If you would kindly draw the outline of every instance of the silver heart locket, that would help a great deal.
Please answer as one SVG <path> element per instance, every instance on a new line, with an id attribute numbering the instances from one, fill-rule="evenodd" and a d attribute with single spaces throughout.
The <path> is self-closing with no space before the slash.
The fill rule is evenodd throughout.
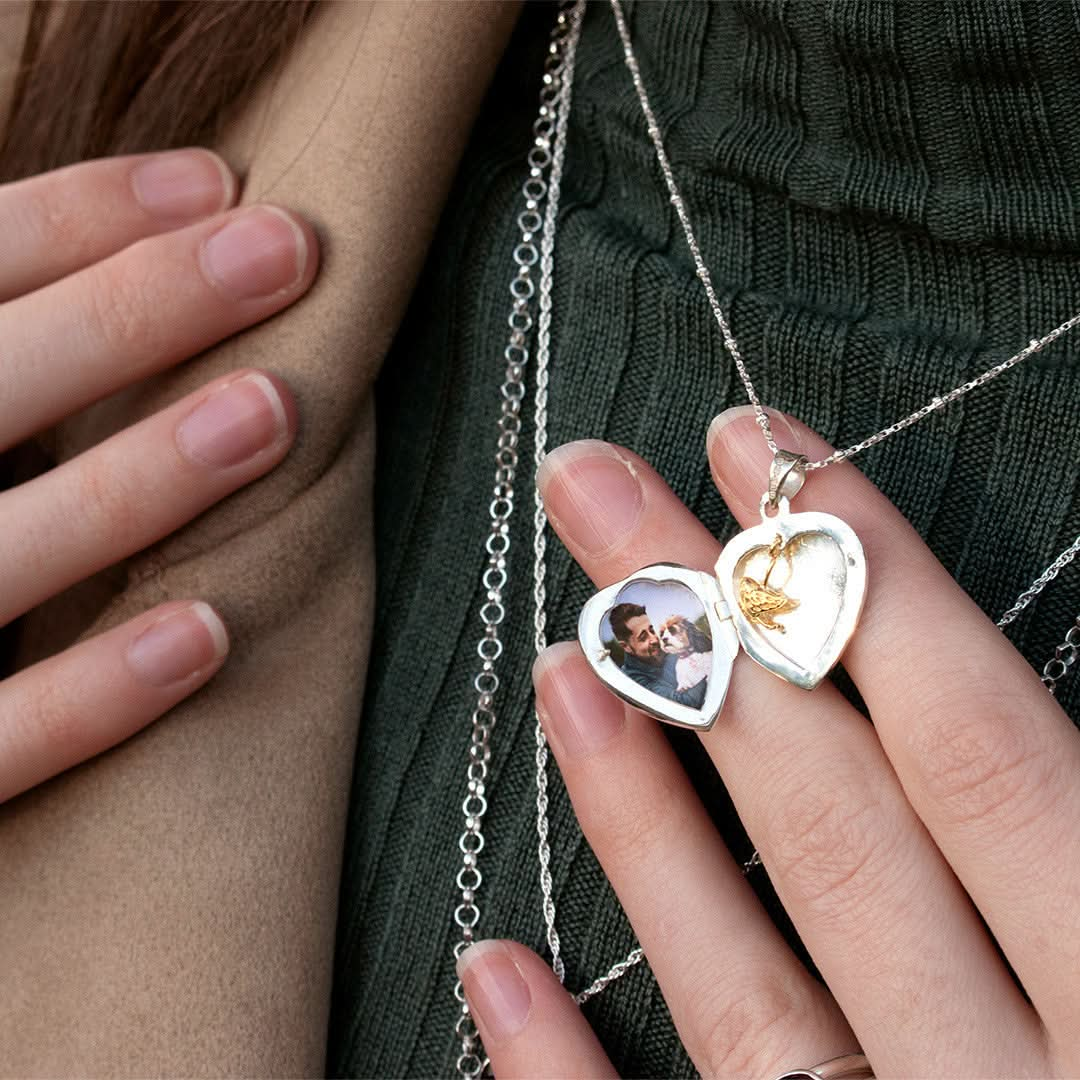
<path id="1" fill-rule="evenodd" d="M 715 566 L 716 579 L 732 614 L 739 641 L 749 655 L 769 671 L 804 689 L 813 689 L 834 666 L 855 629 L 864 602 L 867 571 L 864 549 L 853 530 L 841 519 L 823 512 L 790 513 L 788 498 L 779 497 L 776 513 L 770 515 L 767 498 L 761 499 L 762 524 L 745 529 L 727 542 Z"/>
<path id="2" fill-rule="evenodd" d="M 676 564 L 658 563 L 644 567 L 593 595 L 584 605 L 578 621 L 578 640 L 590 665 L 604 684 L 627 703 L 665 722 L 702 731 L 712 728 L 724 704 L 739 643 L 730 612 L 713 575 Z"/>

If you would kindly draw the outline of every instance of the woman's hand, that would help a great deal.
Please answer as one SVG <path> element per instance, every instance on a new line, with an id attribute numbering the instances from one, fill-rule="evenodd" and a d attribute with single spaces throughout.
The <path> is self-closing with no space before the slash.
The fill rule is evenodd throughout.
<path id="1" fill-rule="evenodd" d="M 881 1077 L 1062 1077 L 1080 1075 L 1080 733 L 1022 657 L 935 558 L 900 512 L 849 462 L 812 473 L 794 509 L 830 511 L 852 526 L 865 548 L 869 572 L 866 606 L 842 660 L 873 715 L 872 727 L 828 681 L 807 694 L 739 655 L 721 717 L 702 739 L 793 923 L 828 985 L 812 978 L 771 921 L 705 813 L 657 722 L 625 706 L 595 678 L 575 642 L 552 645 L 536 662 L 534 676 L 541 719 L 583 829 L 630 918 L 688 1052 L 703 1075 L 766 1078 L 860 1050 Z M 672 561 L 711 571 L 721 546 L 640 457 L 602 442 L 578 442 L 555 449 L 538 479 L 551 525 L 599 588 L 651 562 Z M 539 956 L 512 942 L 481 942 L 458 960 L 467 997 L 497 1076 L 611 1076 L 612 1067 L 572 999 Z M 771 456 L 747 406 L 718 416 L 709 432 L 708 451 L 715 482 L 742 526 L 756 525 Z M 816 459 L 832 450 L 803 425 L 774 419 L 778 444 Z M 1032 1000 L 1018 989 L 980 915 Z"/>
<path id="2" fill-rule="evenodd" d="M 315 275 L 318 244 L 310 226 L 274 207 L 230 209 L 237 195 L 237 181 L 217 154 L 195 148 L 167 153 L 130 155 L 92 160 L 0 186 L 0 231 L 5 248 L 0 277 L 0 451 L 123 387 L 175 364 L 284 308 L 307 290 Z M 221 378 L 39 477 L 0 494 L 0 624 L 9 622 L 47 598 L 164 537 L 228 494 L 272 469 L 285 455 L 297 431 L 297 408 L 283 380 L 254 369 Z M 0 802 L 130 736 L 205 683 L 222 664 L 229 645 L 225 628 L 209 605 L 195 599 L 169 601 L 0 682 Z"/>

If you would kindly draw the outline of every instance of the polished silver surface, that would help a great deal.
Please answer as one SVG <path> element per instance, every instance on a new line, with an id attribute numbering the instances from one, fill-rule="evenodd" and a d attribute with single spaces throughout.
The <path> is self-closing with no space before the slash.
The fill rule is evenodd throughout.
<path id="1" fill-rule="evenodd" d="M 776 514 L 770 514 L 767 494 L 761 501 L 761 524 L 745 529 L 726 543 L 714 570 L 742 647 L 757 663 L 796 686 L 812 690 L 835 665 L 857 624 L 866 592 L 867 570 L 863 547 L 851 527 L 833 515 L 819 512 L 791 513 L 788 499 L 781 495 Z"/>
<path id="2" fill-rule="evenodd" d="M 786 1072 L 774 1080 L 873 1080 L 874 1074 L 867 1057 L 860 1053 L 839 1056 L 809 1068 L 800 1068 Z"/>
<path id="3" fill-rule="evenodd" d="M 775 508 L 781 495 L 791 500 L 801 490 L 805 482 L 807 459 L 804 455 L 778 449 L 774 454 L 770 467 L 768 498 L 771 505 Z"/>

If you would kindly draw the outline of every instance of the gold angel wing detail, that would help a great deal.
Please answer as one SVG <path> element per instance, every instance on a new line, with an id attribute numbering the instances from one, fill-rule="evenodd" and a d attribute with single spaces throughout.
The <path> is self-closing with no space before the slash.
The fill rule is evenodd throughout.
<path id="1" fill-rule="evenodd" d="M 750 622 L 761 625 L 766 628 L 785 632 L 785 627 L 774 620 L 778 616 L 788 613 L 799 606 L 799 601 L 788 597 L 781 591 L 764 585 L 748 577 L 743 577 L 739 583 L 739 606 Z"/>
<path id="2" fill-rule="evenodd" d="M 799 606 L 799 601 L 786 595 L 783 591 L 767 584 L 769 576 L 778 558 L 785 557 L 790 563 L 790 553 L 784 550 L 782 538 L 778 535 L 768 551 L 772 561 L 763 581 L 744 576 L 739 580 L 739 606 L 749 621 L 771 630 L 786 632 L 786 628 L 776 620 L 778 616 L 786 614 Z"/>

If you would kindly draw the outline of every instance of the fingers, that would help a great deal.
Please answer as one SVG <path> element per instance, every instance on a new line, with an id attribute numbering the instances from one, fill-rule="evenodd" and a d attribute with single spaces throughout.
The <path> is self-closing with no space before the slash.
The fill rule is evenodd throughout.
<path id="1" fill-rule="evenodd" d="M 601 1045 L 567 990 L 561 986 L 551 969 L 534 953 L 515 942 L 490 940 L 475 943 L 462 953 L 456 965 L 469 1005 L 496 1078 L 604 1078 L 617 1076 Z"/>
<path id="2" fill-rule="evenodd" d="M 221 667 L 228 649 L 228 637 L 219 617 L 206 603 L 170 602 L 23 670 L 0 683 L 0 803 L 131 736 L 206 682 Z"/>
<path id="3" fill-rule="evenodd" d="M 52 595 L 162 538 L 231 492 L 270 470 L 283 458 L 297 433 L 297 407 L 285 382 L 265 372 L 245 369 L 217 380 L 171 406 L 122 431 L 66 463 L 0 495 L 0 623 L 6 623 Z"/>
<path id="4" fill-rule="evenodd" d="M 777 892 L 870 1060 L 883 1072 L 934 1073 L 947 1060 L 990 1072 L 1039 1057 L 1042 1048 L 1038 1019 L 1016 989 L 961 887 L 915 815 L 870 726 L 827 682 L 810 693 L 791 686 L 739 654 L 721 719 L 702 739 L 764 861 Z M 652 562 L 671 561 L 711 571 L 721 547 L 642 458 L 622 448 L 586 440 L 555 449 L 544 461 L 537 478 L 551 523 L 594 582 L 602 587 Z"/>
<path id="5" fill-rule="evenodd" d="M 231 170 L 217 154 L 204 148 L 194 147 L 169 152 L 124 155 L 81 162 L 0 186 L 0 235 L 5 239 L 5 257 L 0 266 L 0 302 L 30 291 L 103 259 L 141 238 L 183 225 L 231 206 L 239 187 Z"/>
<path id="6" fill-rule="evenodd" d="M 317 243 L 312 226 L 276 206 L 243 207 L 187 227 L 144 238 L 80 271 L 0 306 L 0 341 L 4 350 L 0 371 L 0 450 L 49 425 L 103 396 L 192 355 L 287 306 L 309 287 L 315 276 Z"/>
<path id="7" fill-rule="evenodd" d="M 1080 990 L 1080 946 L 1075 899 L 1080 869 L 1080 733 L 1043 686 L 1034 670 L 949 574 L 893 504 L 851 463 L 840 463 L 810 474 L 796 508 L 832 512 L 847 522 L 861 539 L 870 569 L 866 607 L 842 661 L 872 712 L 877 734 L 910 801 L 991 928 L 1051 1032 L 1075 1038 L 1076 997 Z M 759 520 L 757 506 L 770 455 L 752 418 L 742 409 L 722 414 L 709 433 L 710 462 L 718 486 L 741 523 Z M 804 426 L 791 420 L 777 443 L 816 459 L 832 452 L 826 443 Z"/>
<path id="8" fill-rule="evenodd" d="M 830 995 L 813 979 L 783 939 L 724 844 L 687 779 L 672 747 L 654 722 L 626 706 L 597 681 L 576 643 L 557 643 L 539 656 L 533 670 L 538 711 L 584 834 L 619 897 L 660 986 L 682 1040 L 699 1071 L 706 1076 L 771 1076 L 804 1061 L 820 1061 L 857 1047 L 856 1039 Z"/>

